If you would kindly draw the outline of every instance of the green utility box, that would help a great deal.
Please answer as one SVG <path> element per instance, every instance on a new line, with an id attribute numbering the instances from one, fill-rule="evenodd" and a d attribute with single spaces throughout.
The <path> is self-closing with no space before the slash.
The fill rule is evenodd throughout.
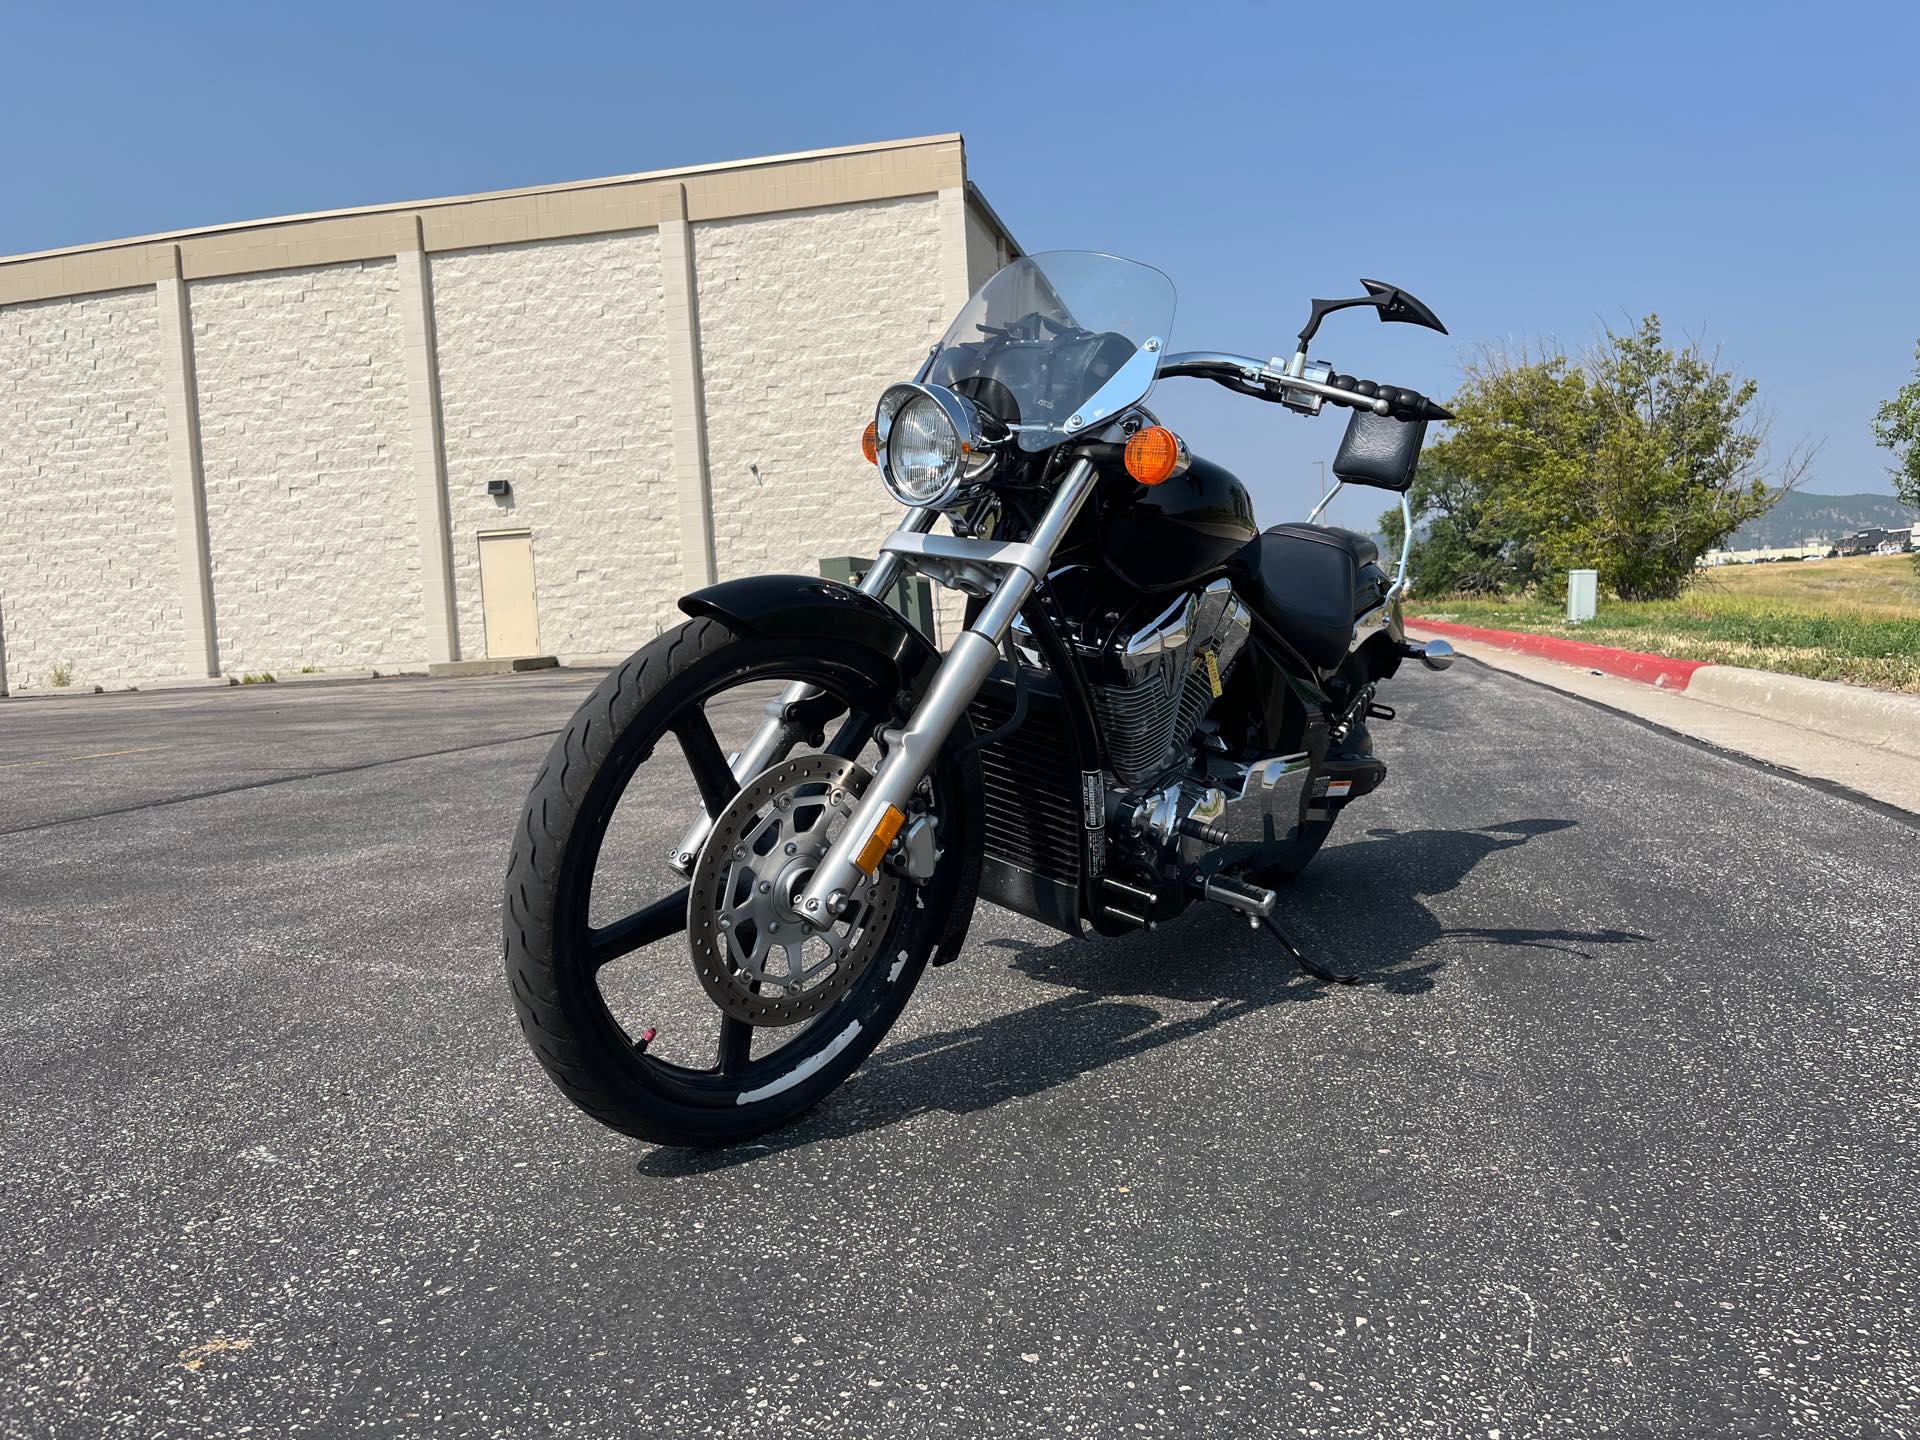
<path id="1" fill-rule="evenodd" d="M 904 572 L 883 598 L 931 641 L 935 638 L 931 585 L 926 578 Z M 857 587 L 874 561 L 866 558 L 842 556 L 825 558 L 820 561 L 820 573 L 824 578 Z"/>

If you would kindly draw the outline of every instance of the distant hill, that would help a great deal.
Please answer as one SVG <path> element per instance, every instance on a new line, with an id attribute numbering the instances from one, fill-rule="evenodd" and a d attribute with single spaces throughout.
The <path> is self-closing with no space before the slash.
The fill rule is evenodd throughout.
<path id="1" fill-rule="evenodd" d="M 1833 496 L 1793 490 L 1782 497 L 1767 515 L 1739 529 L 1724 546 L 1736 550 L 1793 546 L 1812 538 L 1831 542 L 1867 527 L 1903 527 L 1915 524 L 1915 514 L 1892 495 L 1869 493 Z"/>

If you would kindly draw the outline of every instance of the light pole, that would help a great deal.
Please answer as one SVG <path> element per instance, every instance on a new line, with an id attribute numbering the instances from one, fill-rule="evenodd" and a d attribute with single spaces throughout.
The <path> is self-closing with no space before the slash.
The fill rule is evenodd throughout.
<path id="1" fill-rule="evenodd" d="M 1324 500 L 1327 494 L 1326 475 L 1326 463 L 1323 459 L 1314 461 L 1319 471 L 1319 497 Z"/>

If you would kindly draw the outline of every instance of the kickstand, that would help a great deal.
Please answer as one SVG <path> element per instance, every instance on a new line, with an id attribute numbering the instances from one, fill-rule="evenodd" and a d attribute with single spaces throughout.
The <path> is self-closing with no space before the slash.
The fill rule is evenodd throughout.
<path id="1" fill-rule="evenodd" d="M 1280 944 L 1300 968 L 1315 978 L 1328 983 L 1351 985 L 1360 984 L 1361 977 L 1355 974 L 1331 970 L 1312 960 L 1302 953 L 1282 928 L 1269 916 L 1260 918 L 1260 923 Z"/>

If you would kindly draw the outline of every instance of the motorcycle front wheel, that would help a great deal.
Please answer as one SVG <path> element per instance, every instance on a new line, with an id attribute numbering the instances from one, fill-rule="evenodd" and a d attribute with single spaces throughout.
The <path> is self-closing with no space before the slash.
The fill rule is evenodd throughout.
<path id="1" fill-rule="evenodd" d="M 784 912 L 766 908 L 769 888 L 792 893 L 792 866 L 820 847 L 842 784 L 861 784 L 878 760 L 877 731 L 893 719 L 896 678 L 888 661 L 857 645 L 827 639 L 779 641 L 738 633 L 716 618 L 697 618 L 663 634 L 605 677 L 552 747 L 530 791 L 512 843 L 504 906 L 506 972 L 524 1035 L 551 1080 L 580 1110 L 618 1131 L 661 1144 L 700 1147 L 737 1141 L 786 1123 L 814 1105 L 857 1067 L 900 1016 L 941 933 L 944 917 L 930 912 L 919 887 L 883 869 L 856 920 L 824 937 L 794 924 L 777 937 Z M 829 699 L 815 711 L 832 718 L 793 752 L 793 764 L 765 772 L 797 776 L 777 797 L 751 778 L 744 798 L 727 759 L 766 717 L 768 703 L 798 680 Z M 690 902 L 699 935 L 740 916 L 734 936 L 754 936 L 768 969 L 725 1004 L 711 992 L 687 935 Z M 687 826 L 703 808 L 711 819 L 726 814 L 739 845 L 718 857 L 723 879 L 703 855 L 691 888 L 669 865 Z M 953 797 L 938 770 L 929 791 L 936 820 Z M 795 829 L 819 816 L 820 831 Z"/>

